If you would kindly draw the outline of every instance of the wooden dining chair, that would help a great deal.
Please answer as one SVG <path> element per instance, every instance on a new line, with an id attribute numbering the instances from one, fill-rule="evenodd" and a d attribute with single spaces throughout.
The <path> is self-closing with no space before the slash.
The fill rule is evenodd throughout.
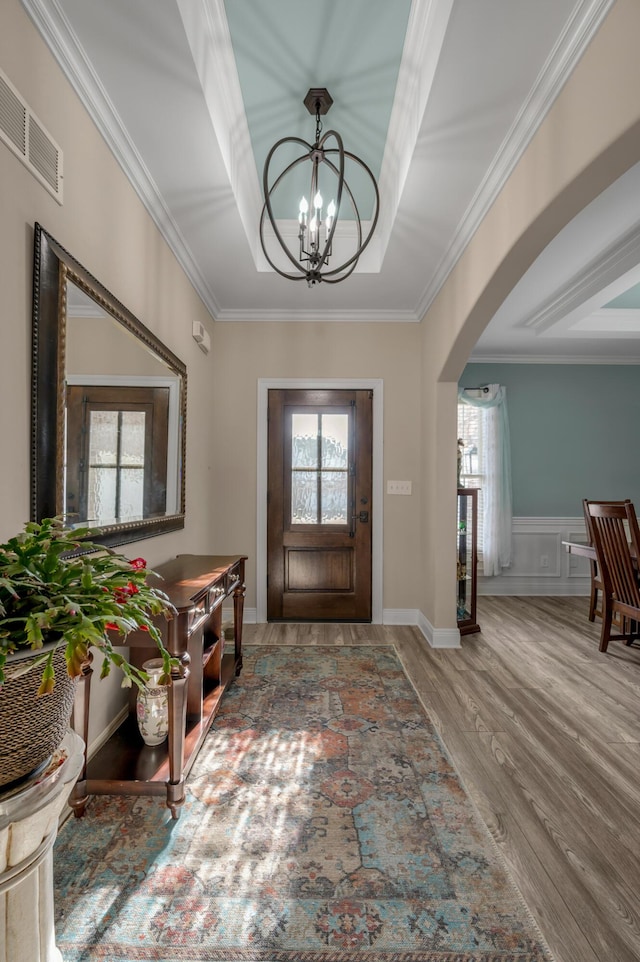
<path id="1" fill-rule="evenodd" d="M 599 571 L 597 560 L 589 560 L 590 572 L 590 589 L 589 608 L 588 615 L 589 621 L 594 622 L 596 617 L 602 617 L 602 607 L 599 607 L 599 595 L 602 596 L 603 586 L 601 577 Z M 588 499 L 583 499 L 583 510 L 585 521 L 586 532 L 589 545 L 593 545 L 589 513 L 587 509 Z M 596 503 L 600 504 L 605 503 L 617 505 L 624 505 L 625 501 L 594 501 L 591 503 Z M 622 630 L 621 620 L 618 617 L 614 619 L 614 623 Z"/>
<path id="2" fill-rule="evenodd" d="M 640 591 L 637 560 L 640 556 L 640 532 L 634 505 L 629 499 L 622 503 L 586 501 L 586 509 L 597 560 L 599 576 L 602 586 L 602 623 L 599 651 L 606 652 L 610 640 L 625 640 L 628 645 L 637 637 L 637 626 L 640 621 Z M 613 617 L 620 616 L 621 633 L 616 635 L 611 634 Z"/>

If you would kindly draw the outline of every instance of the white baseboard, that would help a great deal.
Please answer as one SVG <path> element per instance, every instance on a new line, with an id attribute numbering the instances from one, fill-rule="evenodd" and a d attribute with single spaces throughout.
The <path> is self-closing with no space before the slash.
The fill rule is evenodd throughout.
<path id="1" fill-rule="evenodd" d="M 418 627 L 432 648 L 461 648 L 461 638 L 459 630 L 455 628 L 438 629 L 433 626 L 422 612 L 419 612 Z"/>
<path id="2" fill-rule="evenodd" d="M 243 623 L 250 624 L 257 624 L 257 608 L 253 608 L 245 607 L 243 611 Z M 223 607 L 222 616 L 222 621 L 233 620 L 233 606 Z"/>
<path id="3" fill-rule="evenodd" d="M 502 577 L 485 578 L 479 577 L 478 582 L 478 596 L 588 596 L 590 592 L 590 578 L 568 580 L 561 578 L 537 578 L 533 576 L 523 577 Z"/>
<path id="4" fill-rule="evenodd" d="M 419 609 L 383 609 L 383 616 L 382 623 L 385 625 L 409 625 L 414 626 L 418 625 Z"/>
<path id="5" fill-rule="evenodd" d="M 406 625 L 418 627 L 432 648 L 457 648 L 461 647 L 460 638 L 460 633 L 457 628 L 443 629 L 435 629 L 419 609 L 383 609 L 383 625 Z"/>

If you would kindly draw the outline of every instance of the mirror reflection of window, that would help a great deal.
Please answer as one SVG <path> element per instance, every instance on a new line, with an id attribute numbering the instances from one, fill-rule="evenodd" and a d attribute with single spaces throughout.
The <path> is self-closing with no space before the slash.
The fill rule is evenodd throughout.
<path id="1" fill-rule="evenodd" d="M 75 284 L 68 283 L 65 370 L 67 390 L 64 489 L 65 510 L 71 522 L 102 525 L 153 518 L 178 511 L 180 380 L 154 351 Z"/>
<path id="2" fill-rule="evenodd" d="M 99 525 L 114 521 L 123 522 L 162 515 L 167 511 L 167 463 L 169 439 L 169 387 L 101 386 L 79 384 L 67 386 L 67 481 L 65 495 L 66 513 L 81 522 L 87 521 Z"/>
<path id="3" fill-rule="evenodd" d="M 118 518 L 124 521 L 142 517 L 144 510 L 145 433 L 145 413 L 132 411 L 92 411 L 89 420 L 89 461 L 87 469 L 88 517 L 93 518 Z"/>

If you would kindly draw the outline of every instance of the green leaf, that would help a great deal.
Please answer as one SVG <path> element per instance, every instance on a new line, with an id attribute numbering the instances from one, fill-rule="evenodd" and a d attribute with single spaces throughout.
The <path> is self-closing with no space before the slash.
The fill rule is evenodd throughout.
<path id="1" fill-rule="evenodd" d="M 37 648 L 42 647 L 43 641 L 43 635 L 37 615 L 31 615 L 27 617 L 25 624 L 28 642 L 32 648 Z"/>

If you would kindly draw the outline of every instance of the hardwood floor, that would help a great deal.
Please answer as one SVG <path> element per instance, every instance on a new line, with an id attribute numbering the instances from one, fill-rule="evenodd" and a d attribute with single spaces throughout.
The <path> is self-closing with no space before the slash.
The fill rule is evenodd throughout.
<path id="1" fill-rule="evenodd" d="M 419 631 L 411 627 L 320 624 L 245 625 L 245 644 L 351 645 L 362 643 L 394 643 L 407 672 L 439 732 L 469 792 L 498 845 L 557 962 L 640 962 L 640 647 L 612 641 L 606 654 L 598 652 L 599 626 L 587 622 L 587 598 L 480 597 L 477 609 L 482 633 L 463 637 L 461 650 L 432 650 Z"/>

